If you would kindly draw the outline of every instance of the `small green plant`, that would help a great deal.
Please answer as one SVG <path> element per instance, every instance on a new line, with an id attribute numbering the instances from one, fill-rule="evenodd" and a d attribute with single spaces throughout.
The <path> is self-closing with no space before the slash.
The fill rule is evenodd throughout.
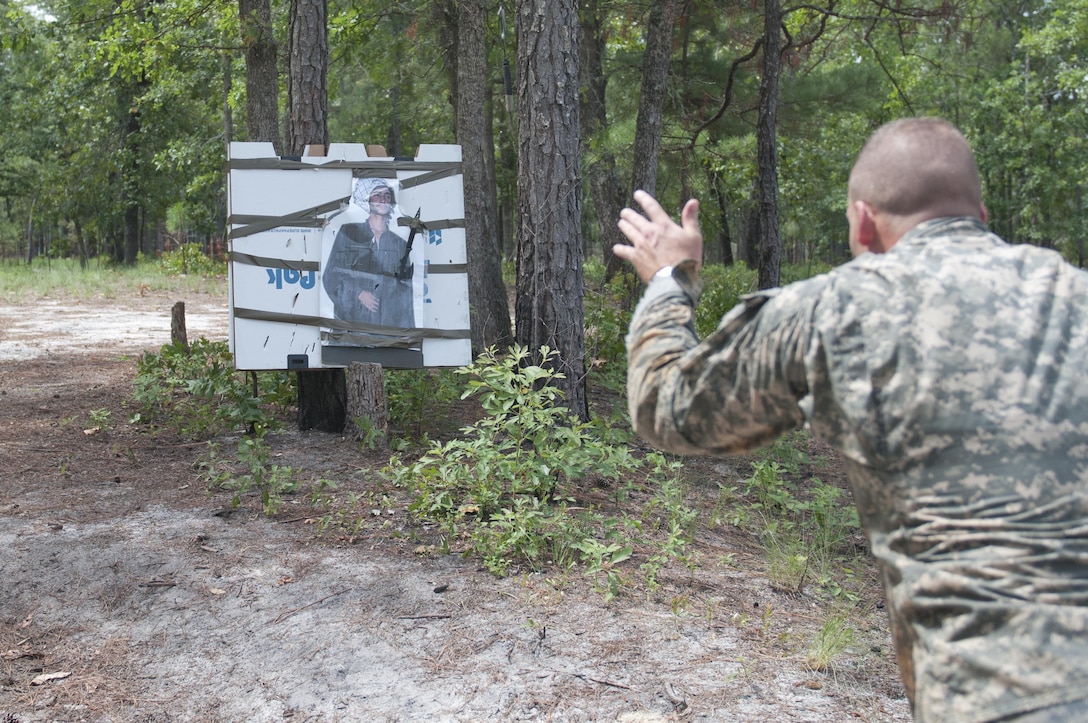
<path id="1" fill-rule="evenodd" d="M 703 286 L 700 302 L 695 311 L 695 324 L 700 337 L 705 337 L 716 329 L 722 317 L 738 303 L 743 295 L 754 292 L 758 286 L 758 272 L 741 263 L 728 266 L 709 264 L 703 266 L 700 271 Z"/>
<path id="2" fill-rule="evenodd" d="M 252 429 L 257 426 L 274 427 L 274 418 L 262 408 L 258 397 L 254 397 L 243 373 L 236 371 L 226 342 L 212 341 L 202 337 L 190 343 L 189 348 L 173 344 L 164 345 L 158 353 L 147 352 L 138 361 L 133 397 L 138 406 L 141 420 L 149 424 L 167 422 L 185 436 L 209 436 L 242 428 Z"/>
<path id="3" fill-rule="evenodd" d="M 585 298 L 585 328 L 586 358 L 591 380 L 596 384 L 613 391 L 622 394 L 626 387 L 626 351 L 624 339 L 630 322 L 631 312 L 627 307 L 626 300 L 630 288 L 638 284 L 631 271 L 624 271 L 616 276 L 600 293 L 587 294 Z"/>
<path id="4" fill-rule="evenodd" d="M 217 448 L 213 448 L 205 468 L 204 476 L 210 489 L 221 489 L 232 494 L 232 506 L 236 507 L 241 504 L 242 498 L 254 490 L 259 494 L 263 513 L 272 516 L 280 510 L 284 501 L 284 495 L 296 492 L 299 486 L 295 473 L 290 467 L 270 463 L 271 452 L 263 431 L 242 438 L 237 449 L 234 463 L 228 463 L 222 459 Z"/>
<path id="5" fill-rule="evenodd" d="M 376 426 L 371 419 L 364 417 L 354 417 L 353 421 L 356 428 L 359 432 L 358 440 L 361 449 L 371 450 L 372 451 L 378 448 L 385 436 L 381 429 Z"/>
<path id="6" fill-rule="evenodd" d="M 844 555 L 845 541 L 859 528 L 856 509 L 842 500 L 842 490 L 813 477 L 808 479 L 804 496 L 799 495 L 797 485 L 786 476 L 786 468 L 778 461 L 765 460 L 753 463 L 753 475 L 745 481 L 745 494 L 755 498 L 750 508 L 756 521 L 763 523 L 760 532 L 767 558 L 768 574 L 773 588 L 799 593 L 807 580 L 815 582 L 819 588 L 836 597 L 849 597 L 852 593 L 842 583 L 844 564 L 850 561 L 849 555 Z M 780 460 L 788 455 L 778 454 Z"/>
<path id="7" fill-rule="evenodd" d="M 210 490 L 219 489 L 231 493 L 233 506 L 239 505 L 243 497 L 254 491 L 259 494 L 263 511 L 270 516 L 280 510 L 285 495 L 296 491 L 299 485 L 296 473 L 289 467 L 272 463 L 267 433 L 278 426 L 275 416 L 264 407 L 244 375 L 233 368 L 233 360 L 225 342 L 214 342 L 201 337 L 187 348 L 176 344 L 164 345 L 158 353 L 147 352 L 138 362 L 133 397 L 140 410 L 133 415 L 133 421 L 148 425 L 167 424 L 185 436 L 212 438 L 221 434 L 244 431 L 232 456 L 222 456 L 219 444 L 212 444 L 202 469 Z M 289 374 L 267 375 L 264 387 L 271 406 L 283 405 L 287 390 L 292 390 Z M 257 379 L 258 394 L 263 389 Z"/>
<path id="8" fill-rule="evenodd" d="M 770 584 L 773 589 L 789 592 L 800 592 L 803 587 L 806 575 L 809 569 L 809 557 L 804 540 L 794 526 L 787 521 L 775 521 L 768 523 L 762 536 L 767 562 L 767 571 Z"/>
<path id="9" fill-rule="evenodd" d="M 89 415 L 92 424 L 96 430 L 100 430 L 107 433 L 110 429 L 110 423 L 111 411 L 105 408 L 101 408 L 90 411 Z"/>
<path id="10" fill-rule="evenodd" d="M 384 386 L 387 403 L 387 415 L 390 426 L 403 431 L 417 439 L 424 437 L 426 422 L 444 418 L 446 410 L 460 395 L 462 389 L 454 372 L 448 369 L 415 369 L 397 370 L 391 369 L 384 372 Z"/>
<path id="11" fill-rule="evenodd" d="M 851 623 L 852 616 L 849 610 L 841 608 L 832 611 L 826 618 L 810 642 L 805 657 L 806 666 L 815 671 L 823 671 L 827 669 L 834 658 L 846 650 L 854 643 L 856 632 Z"/>

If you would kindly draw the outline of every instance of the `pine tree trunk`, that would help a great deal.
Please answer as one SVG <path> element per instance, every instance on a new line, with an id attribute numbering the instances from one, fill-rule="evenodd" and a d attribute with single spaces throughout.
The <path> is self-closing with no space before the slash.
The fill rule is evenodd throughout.
<path id="1" fill-rule="evenodd" d="M 278 153 L 281 146 L 279 135 L 277 51 L 272 29 L 270 0 L 238 0 L 242 42 L 245 52 L 246 82 L 246 126 L 247 140 L 272 142 Z"/>
<path id="2" fill-rule="evenodd" d="M 616 223 L 620 211 L 627 203 L 626 191 L 619 178 L 614 154 L 606 145 L 607 122 L 606 93 L 608 80 L 603 68 L 604 47 L 603 12 L 599 0 L 587 0 L 581 4 L 580 19 L 580 64 L 582 105 L 580 109 L 583 153 L 588 160 L 585 172 L 596 215 L 606 279 L 610 281 L 623 266 L 622 261 L 611 252 L 613 245 L 626 242 Z"/>
<path id="3" fill-rule="evenodd" d="M 512 336 L 506 289 L 502 277 L 502 253 L 493 159 L 494 147 L 486 130 L 489 119 L 486 110 L 486 84 L 487 78 L 485 36 L 486 4 L 485 0 L 458 0 L 456 14 L 457 36 L 456 49 L 456 135 L 462 149 L 469 287 L 472 322 L 472 343 L 474 356 L 491 345 L 503 350 L 511 344 Z"/>
<path id="4" fill-rule="evenodd" d="M 633 153 L 632 191 L 641 189 L 656 196 L 656 175 L 663 123 L 663 111 L 666 94 L 669 63 L 672 45 L 672 32 L 678 4 L 677 0 L 661 0 L 652 5 L 645 35 L 646 48 L 642 66 L 642 82 Z"/>
<path id="5" fill-rule="evenodd" d="M 288 121 L 285 146 L 289 155 L 300 156 L 306 145 L 319 145 L 327 149 L 329 142 L 327 120 L 327 77 L 328 55 L 327 28 L 327 0 L 291 0 L 291 13 L 289 25 Z"/>
<path id="6" fill-rule="evenodd" d="M 765 0 L 765 17 L 760 105 L 757 134 L 757 146 L 759 177 L 759 211 L 760 233 L 758 285 L 761 290 L 779 286 L 782 248 L 778 219 L 778 193 L 776 137 L 776 123 L 780 66 L 780 33 L 782 14 L 779 0 Z"/>
<path id="7" fill-rule="evenodd" d="M 565 405 L 579 418 L 588 419 L 585 379 L 583 290 L 578 86 L 578 18 L 575 0 L 519 0 L 517 4 L 517 63 L 519 164 L 518 169 L 518 208 L 519 214 L 517 294 L 515 304 L 517 341 L 538 361 L 542 345 L 559 352 L 555 367 L 566 376 L 555 384 L 563 391 Z"/>
<path id="8" fill-rule="evenodd" d="M 328 60 L 327 45 L 327 6 L 325 0 L 291 0 L 291 9 L 289 41 L 288 121 L 286 130 L 285 149 L 288 155 L 301 156 L 307 145 L 328 146 L 326 77 Z M 297 371 L 299 428 L 341 433 L 345 428 L 346 385 L 344 369 Z"/>

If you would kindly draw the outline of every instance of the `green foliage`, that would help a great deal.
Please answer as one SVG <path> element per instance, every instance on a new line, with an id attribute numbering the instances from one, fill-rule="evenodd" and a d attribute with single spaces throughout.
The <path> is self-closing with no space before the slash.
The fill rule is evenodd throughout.
<path id="1" fill-rule="evenodd" d="M 134 399 L 144 420 L 151 425 L 166 423 L 186 436 L 212 436 L 241 428 L 268 427 L 273 421 L 254 396 L 242 373 L 236 371 L 226 342 L 214 341 L 202 337 L 190 343 L 189 349 L 173 344 L 163 346 L 159 353 L 147 352 L 137 361 L 137 375 L 134 381 Z"/>
<path id="2" fill-rule="evenodd" d="M 205 253 L 199 244 L 191 243 L 186 243 L 176 250 L 164 254 L 159 262 L 166 273 L 181 275 L 196 274 L 209 276 L 226 274 L 226 260 L 216 260 Z"/>
<path id="3" fill-rule="evenodd" d="M 607 443 L 607 427 L 581 423 L 559 404 L 560 392 L 548 384 L 559 375 L 546 366 L 556 352 L 541 348 L 541 365 L 530 364 L 528 350 L 516 346 L 504 357 L 491 349 L 457 373 L 470 376 L 465 396 L 478 395 L 486 416 L 462 431 L 465 437 L 445 443 L 436 442 L 413 464 L 394 457 L 386 471 L 393 482 L 413 495 L 409 509 L 417 519 L 439 523 L 448 539 L 467 539 L 470 548 L 494 574 L 504 574 L 514 565 L 538 569 L 548 562 L 566 569 L 578 562 L 586 566 L 586 573 L 601 581 L 600 589 L 607 598 L 618 593 L 623 578 L 615 567 L 632 556 L 632 544 L 626 533 L 639 529 L 641 523 L 626 524 L 608 518 L 591 508 L 573 508 L 579 485 L 587 481 L 619 483 L 642 467 L 626 446 Z M 684 549 L 691 514 L 664 480 L 667 497 L 656 506 L 667 511 L 669 543 L 652 561 L 658 566 Z M 672 468 L 660 461 L 651 476 L 655 484 L 658 470 Z"/>
<path id="4" fill-rule="evenodd" d="M 451 404 L 460 397 L 461 389 L 454 371 L 447 369 L 386 369 L 383 376 L 385 394 L 387 402 L 387 418 L 390 426 L 406 431 L 413 430 L 416 438 L 424 438 L 426 426 L 435 420 L 444 419 Z"/>
<path id="5" fill-rule="evenodd" d="M 727 266 L 714 264 L 704 266 L 701 271 L 703 289 L 699 304 L 695 312 L 695 325 L 700 337 L 705 337 L 717 328 L 722 316 L 739 303 L 741 296 L 756 291 L 758 284 L 758 273 L 742 264 Z"/>
<path id="6" fill-rule="evenodd" d="M 271 449 L 266 439 L 267 427 L 257 426 L 253 433 L 240 439 L 233 460 L 223 457 L 217 444 L 213 446 L 202 466 L 202 475 L 210 489 L 219 489 L 231 493 L 232 506 L 238 507 L 244 497 L 255 489 L 259 495 L 263 512 L 271 517 L 282 508 L 284 494 L 295 493 L 300 485 L 293 468 L 271 463 Z"/>
<path id="7" fill-rule="evenodd" d="M 747 513 L 734 513 L 733 521 L 742 524 L 757 522 L 767 557 L 768 575 L 774 588 L 798 593 L 809 580 L 822 591 L 834 597 L 851 597 L 849 578 L 854 574 L 850 566 L 857 554 L 848 543 L 850 536 L 857 533 L 860 526 L 855 507 L 844 502 L 842 490 L 813 477 L 806 479 L 803 492 L 790 477 L 800 473 L 801 465 L 810 462 L 805 454 L 803 433 L 797 432 L 786 437 L 765 453 L 766 459 L 753 463 L 753 474 L 744 482 L 744 495 L 753 500 Z"/>
<path id="8" fill-rule="evenodd" d="M 631 313 L 626 302 L 632 287 L 637 288 L 633 273 L 629 269 L 619 273 L 606 285 L 603 280 L 603 264 L 597 263 L 601 276 L 595 288 L 601 289 L 600 293 L 588 293 L 584 300 L 585 336 L 586 359 L 591 381 L 606 389 L 623 394 L 626 387 L 626 358 L 625 337 L 630 323 Z"/>
<path id="9" fill-rule="evenodd" d="M 460 509 L 467 504 L 485 523 L 511 496 L 528 495 L 543 500 L 551 498 L 558 484 L 579 480 L 590 473 L 612 479 L 637 466 L 628 451 L 603 445 L 594 438 L 590 426 L 572 417 L 566 408 L 556 404 L 561 392 L 547 383 L 561 375 L 545 366 L 526 364 L 528 350 L 517 346 L 509 354 L 499 357 L 493 348 L 458 373 L 471 376 L 463 397 L 478 394 L 486 416 L 463 431 L 467 437 L 435 445 L 416 463 L 402 469 L 398 476 L 414 480 L 419 496 L 412 509 L 428 514 L 450 518 L 463 514 Z M 546 348 L 541 350 L 543 365 L 557 354 Z"/>
<path id="10" fill-rule="evenodd" d="M 163 346 L 159 353 L 147 352 L 137 361 L 137 375 L 133 385 L 133 398 L 139 409 L 132 422 L 146 424 L 152 430 L 159 426 L 167 426 L 186 436 L 209 438 L 242 430 L 246 432 L 230 457 L 223 456 L 219 444 L 214 444 L 201 466 L 203 476 L 210 488 L 226 490 L 232 494 L 232 504 L 237 506 L 245 495 L 256 489 L 266 514 L 273 515 L 282 507 L 283 495 L 297 491 L 299 484 L 292 468 L 271 463 L 271 450 L 265 435 L 278 426 L 276 418 L 266 407 L 284 406 L 294 391 L 288 373 L 268 374 L 256 390 L 267 397 L 255 397 L 243 373 L 236 371 L 227 344 L 200 337 L 187 348 L 173 344 Z"/>

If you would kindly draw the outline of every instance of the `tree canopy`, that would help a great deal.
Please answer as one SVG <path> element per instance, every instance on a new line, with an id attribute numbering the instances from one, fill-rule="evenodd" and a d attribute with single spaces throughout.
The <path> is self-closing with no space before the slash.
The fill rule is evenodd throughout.
<path id="1" fill-rule="evenodd" d="M 854 152 L 877 125 L 901 115 L 943 115 L 959 126 L 977 150 L 992 227 L 1009 240 L 1058 248 L 1074 263 L 1085 264 L 1083 203 L 1085 171 L 1088 0 L 1055 3 L 1038 0 L 921 0 L 896 4 L 828 0 L 782 6 L 776 117 L 777 216 L 784 262 L 834 262 L 845 257 L 845 180 Z M 138 253 L 153 254 L 172 238 L 221 239 L 224 225 L 224 153 L 227 140 L 246 140 L 245 35 L 237 4 L 221 0 L 0 0 L 0 127 L 5 151 L 0 160 L 0 253 L 9 258 L 48 254 L 131 262 Z M 677 2 L 667 52 L 656 172 L 656 192 L 671 209 L 691 195 L 703 198 L 706 237 L 729 242 L 707 248 L 712 260 L 758 259 L 758 127 L 765 41 L 763 4 L 686 0 Z M 455 142 L 454 88 L 446 64 L 448 0 L 332 0 L 329 4 L 329 130 L 332 141 L 377 143 L 407 156 L 422 142 Z M 600 240 L 615 205 L 590 187 L 612 173 L 617 187 L 629 192 L 640 156 L 634 150 L 653 2 L 599 0 L 581 4 L 582 103 L 598 102 L 583 114 L 583 243 L 587 254 L 607 254 Z M 508 111 L 502 60 L 515 57 L 517 38 L 502 31 L 499 9 L 512 14 L 511 2 L 487 2 L 486 33 L 487 88 L 502 231 L 507 238 L 516 230 L 516 117 Z M 271 4 L 283 113 L 286 91 L 287 5 L 280 0 Z M 598 50 L 592 67 L 584 65 L 586 47 Z M 501 245 L 511 257 L 512 238 Z"/>

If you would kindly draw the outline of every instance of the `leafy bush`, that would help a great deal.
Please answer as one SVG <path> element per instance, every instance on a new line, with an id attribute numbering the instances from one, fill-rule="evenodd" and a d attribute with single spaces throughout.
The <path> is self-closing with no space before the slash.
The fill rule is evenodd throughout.
<path id="1" fill-rule="evenodd" d="M 387 402 L 387 418 L 390 425 L 406 432 L 413 431 L 416 438 L 424 436 L 424 425 L 426 421 L 446 418 L 445 411 L 451 403 L 459 397 L 461 389 L 451 369 L 386 369 L 383 374 L 385 395 Z"/>
<path id="2" fill-rule="evenodd" d="M 224 274 L 226 270 L 225 262 L 219 261 L 205 254 L 200 245 L 193 243 L 187 243 L 180 246 L 177 250 L 165 253 L 159 262 L 163 269 L 169 273 L 176 275 L 190 274 L 207 276 Z"/>
<path id="3" fill-rule="evenodd" d="M 725 265 L 704 265 L 700 273 L 703 283 L 702 294 L 695 313 L 695 326 L 700 337 L 705 337 L 716 329 L 722 317 L 740 301 L 741 296 L 755 291 L 758 285 L 758 272 L 749 268 L 743 264 Z"/>
<path id="4" fill-rule="evenodd" d="M 585 333 L 586 361 L 591 380 L 602 387 L 623 395 L 626 385 L 626 356 L 625 339 L 630 323 L 631 311 L 625 308 L 625 300 L 634 281 L 631 272 L 619 273 L 600 293 L 588 293 L 585 298 Z"/>
<path id="5" fill-rule="evenodd" d="M 211 341 L 202 337 L 191 343 L 189 348 L 174 344 L 164 345 L 159 352 L 147 352 L 137 361 L 137 374 L 134 384 L 134 399 L 140 408 L 140 421 L 152 424 L 167 422 L 181 434 L 187 436 L 210 436 L 242 426 L 249 426 L 264 421 L 265 417 L 241 374 L 234 369 L 233 361 L 226 342 Z"/>
<path id="6" fill-rule="evenodd" d="M 587 574 L 604 576 L 603 592 L 610 597 L 618 592 L 621 579 L 613 567 L 632 556 L 632 544 L 623 531 L 639 529 L 639 522 L 628 526 L 609 519 L 590 508 L 572 507 L 577 484 L 588 479 L 619 481 L 642 467 L 626 445 L 612 445 L 594 424 L 581 423 L 558 403 L 562 393 L 548 383 L 561 376 L 546 366 L 556 353 L 543 347 L 541 365 L 529 364 L 527 350 L 518 346 L 502 357 L 493 348 L 457 373 L 471 376 L 464 397 L 478 394 L 486 416 L 463 431 L 465 437 L 445 443 L 436 442 L 414 463 L 406 464 L 395 455 L 385 471 L 397 486 L 407 489 L 414 498 L 408 509 L 418 520 L 438 522 L 449 539 L 466 539 L 491 572 L 504 575 L 513 564 L 537 569 L 548 561 L 565 569 L 579 562 L 585 565 Z M 672 497 L 660 506 L 670 515 L 683 505 Z M 674 539 L 670 551 L 684 548 Z M 672 552 L 653 561 L 658 566 Z"/>
<path id="7" fill-rule="evenodd" d="M 207 437 L 243 430 L 248 434 L 241 437 L 232 459 L 222 456 L 218 445 L 212 445 L 211 451 L 202 465 L 204 478 L 210 486 L 231 492 L 234 506 L 253 488 L 259 492 L 263 509 L 268 514 L 275 514 L 282 502 L 282 495 L 298 488 L 292 469 L 269 463 L 270 451 L 264 435 L 277 426 L 276 418 L 266 410 L 241 372 L 236 371 L 226 342 L 217 342 L 201 337 L 186 347 L 175 344 L 164 345 L 158 353 L 147 352 L 138 361 L 133 397 L 140 409 L 132 421 L 152 425 L 167 424 L 184 436 Z M 290 374 L 276 373 L 264 377 L 267 402 L 284 407 L 293 391 Z"/>

